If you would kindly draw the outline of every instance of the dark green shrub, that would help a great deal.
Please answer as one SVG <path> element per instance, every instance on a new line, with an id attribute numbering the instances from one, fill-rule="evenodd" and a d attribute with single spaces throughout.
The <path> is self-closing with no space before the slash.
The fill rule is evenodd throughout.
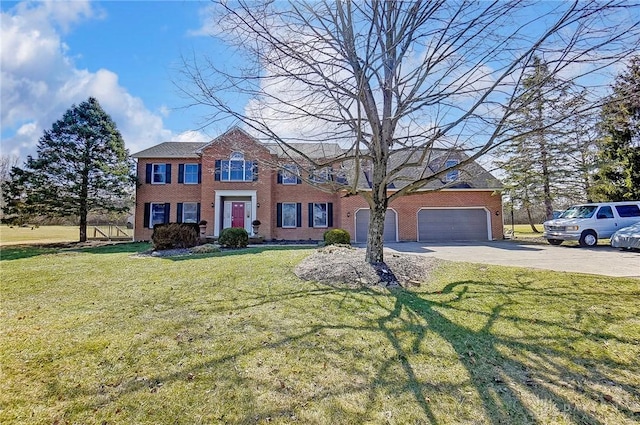
<path id="1" fill-rule="evenodd" d="M 230 248 L 243 248 L 247 246 L 249 239 L 247 231 L 243 228 L 226 228 L 221 231 L 218 241 L 219 244 Z"/>
<path id="2" fill-rule="evenodd" d="M 199 227 L 197 224 L 185 223 L 172 223 L 168 224 L 158 224 L 154 225 L 154 230 L 152 236 L 153 249 L 157 250 L 176 249 L 189 248 L 195 246 L 199 243 Z"/>
<path id="3" fill-rule="evenodd" d="M 343 229 L 332 229 L 325 232 L 323 236 L 324 241 L 326 245 L 343 244 L 341 245 L 350 245 L 350 236 L 349 232 Z"/>

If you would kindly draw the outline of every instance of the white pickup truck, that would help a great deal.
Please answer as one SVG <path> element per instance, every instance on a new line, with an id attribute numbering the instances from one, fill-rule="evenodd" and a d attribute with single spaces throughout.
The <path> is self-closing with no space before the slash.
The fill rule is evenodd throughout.
<path id="1" fill-rule="evenodd" d="M 551 245 L 559 245 L 566 240 L 577 240 L 581 246 L 595 246 L 600 238 L 608 238 L 615 232 L 620 229 L 631 225 L 640 222 L 640 201 L 625 202 L 592 203 L 573 206 L 563 212 L 559 218 L 544 222 L 544 236 Z"/>

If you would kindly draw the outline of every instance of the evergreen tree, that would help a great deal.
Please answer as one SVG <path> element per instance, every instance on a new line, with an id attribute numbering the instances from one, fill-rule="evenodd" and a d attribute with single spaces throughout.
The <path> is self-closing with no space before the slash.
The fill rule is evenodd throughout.
<path id="1" fill-rule="evenodd" d="M 125 211 L 129 208 L 128 201 L 131 197 L 135 176 L 133 162 L 125 148 L 123 139 L 109 115 L 103 110 L 95 98 L 90 98 L 78 106 L 74 105 L 39 139 L 36 158 L 29 156 L 22 169 L 14 167 L 4 191 L 7 213 L 22 216 L 40 215 L 50 217 L 61 217 L 76 216 L 79 220 L 80 233 L 79 240 L 83 243 L 87 238 L 87 216 L 89 212 Z"/>
<path id="2" fill-rule="evenodd" d="M 613 91 L 602 109 L 602 120 L 601 125 L 602 137 L 600 141 L 599 162 L 600 168 L 594 179 L 593 200 L 610 201 L 640 200 L 640 56 L 635 56 L 630 62 L 628 68 L 616 78 L 613 87 Z"/>
<path id="3" fill-rule="evenodd" d="M 505 191 L 513 197 L 512 202 L 525 208 L 533 231 L 537 233 L 531 209 L 538 205 L 544 205 L 546 218 L 550 219 L 553 214 L 553 201 L 561 190 L 561 182 L 565 181 L 570 169 L 567 160 L 568 141 L 563 123 L 567 120 L 567 109 L 570 105 L 570 85 L 554 76 L 555 73 L 550 71 L 547 64 L 538 57 L 534 57 L 530 70 L 523 78 L 523 83 L 512 108 L 513 112 L 509 119 L 515 130 L 517 136 L 513 137 L 499 149 L 499 156 L 506 159 L 497 163 L 505 172 Z"/>

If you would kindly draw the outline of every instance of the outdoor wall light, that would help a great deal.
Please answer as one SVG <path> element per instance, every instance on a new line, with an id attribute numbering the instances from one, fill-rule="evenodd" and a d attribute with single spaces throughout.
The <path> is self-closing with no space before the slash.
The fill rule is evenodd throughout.
<path id="1" fill-rule="evenodd" d="M 257 209 L 258 208 L 260 207 L 260 203 L 258 201 L 256 204 Z"/>
<path id="2" fill-rule="evenodd" d="M 351 217 L 351 212 L 347 212 L 347 214 L 346 214 L 348 218 Z"/>
<path id="3" fill-rule="evenodd" d="M 498 216 L 500 215 L 500 211 L 496 210 L 498 211 L 495 211 L 495 215 Z"/>

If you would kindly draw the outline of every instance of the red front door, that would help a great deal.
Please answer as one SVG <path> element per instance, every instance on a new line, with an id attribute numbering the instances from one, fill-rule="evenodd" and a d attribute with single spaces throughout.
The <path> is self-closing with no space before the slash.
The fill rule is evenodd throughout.
<path id="1" fill-rule="evenodd" d="M 232 227 L 245 228 L 244 224 L 245 206 L 244 202 L 232 202 Z"/>

